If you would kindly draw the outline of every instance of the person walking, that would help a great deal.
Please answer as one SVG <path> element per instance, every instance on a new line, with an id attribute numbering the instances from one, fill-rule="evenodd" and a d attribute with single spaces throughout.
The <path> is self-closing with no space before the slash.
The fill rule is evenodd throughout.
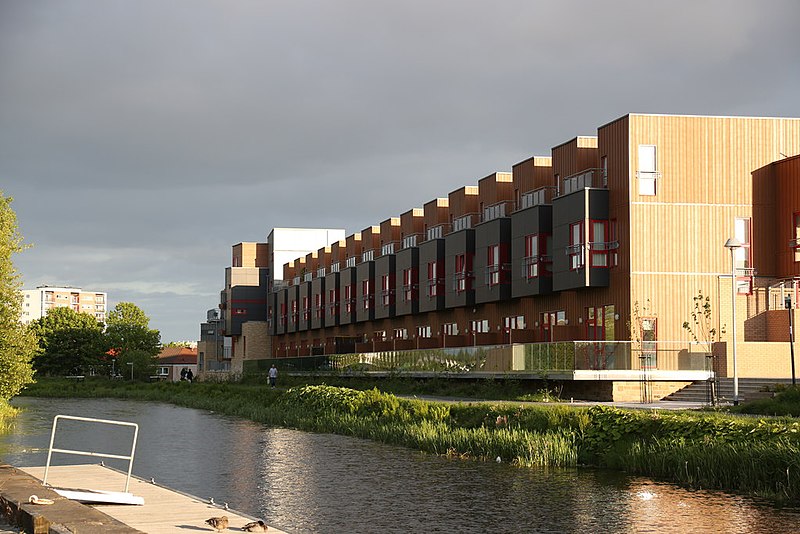
<path id="1" fill-rule="evenodd" d="M 273 388 L 277 387 L 276 386 L 276 382 L 278 373 L 278 371 L 275 365 L 273 364 L 270 369 L 268 374 L 270 387 Z"/>
<path id="2" fill-rule="evenodd" d="M 194 375 L 191 369 L 188 369 L 186 375 L 186 381 L 187 379 L 190 383 L 194 381 L 193 380 Z"/>

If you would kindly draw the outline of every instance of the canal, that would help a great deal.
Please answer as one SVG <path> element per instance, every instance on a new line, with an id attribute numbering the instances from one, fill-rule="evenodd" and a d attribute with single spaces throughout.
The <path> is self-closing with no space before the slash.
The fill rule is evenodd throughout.
<path id="1" fill-rule="evenodd" d="M 0 436 L 0 460 L 16 466 L 44 465 L 53 417 L 60 414 L 138 422 L 140 430 L 133 471 L 136 475 L 197 496 L 228 503 L 233 508 L 263 519 L 289 532 L 381 532 L 512 533 L 521 532 L 622 532 L 730 532 L 749 533 L 798 531 L 800 509 L 779 508 L 750 499 L 714 491 L 692 491 L 638 477 L 591 469 L 521 469 L 505 464 L 453 460 L 354 438 L 269 427 L 213 413 L 158 403 L 102 399 L 56 399 L 16 398 L 11 403 L 24 409 L 11 433 Z M 67 448 L 93 446 L 104 452 L 124 453 L 127 436 L 98 429 L 65 425 L 57 446 Z M 79 463 L 83 458 L 54 454 L 54 463 Z"/>

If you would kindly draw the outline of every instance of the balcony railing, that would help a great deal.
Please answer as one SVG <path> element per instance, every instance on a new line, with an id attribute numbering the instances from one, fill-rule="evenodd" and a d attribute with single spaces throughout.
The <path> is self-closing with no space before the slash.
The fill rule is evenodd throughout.
<path id="1" fill-rule="evenodd" d="M 597 251 L 597 252 L 614 250 L 619 248 L 619 241 L 611 241 L 609 242 L 589 242 L 588 244 L 590 251 Z"/>
<path id="2" fill-rule="evenodd" d="M 511 201 L 503 201 L 491 205 L 484 208 L 482 215 L 482 222 L 487 222 L 499 218 L 506 217 L 510 207 Z"/>
<path id="3" fill-rule="evenodd" d="M 362 254 L 362 262 L 374 261 L 374 250 L 367 250 L 369 251 L 364 251 Z M 353 261 L 353 265 L 348 265 L 348 267 L 351 267 L 355 265 L 355 258 L 349 258 L 348 259 L 348 263 L 350 259 L 354 260 Z"/>
<path id="4" fill-rule="evenodd" d="M 325 277 L 326 273 L 326 268 L 324 267 L 320 267 L 322 268 L 317 269 L 317 278 L 321 278 Z"/>
<path id="5" fill-rule="evenodd" d="M 453 226 L 452 231 L 455 232 L 466 229 L 469 229 L 473 227 L 474 219 L 477 219 L 478 213 L 470 213 L 457 218 L 453 222 Z"/>
<path id="6" fill-rule="evenodd" d="M 560 196 L 566 195 L 576 191 L 588 188 L 606 188 L 604 169 L 593 168 L 569 176 L 563 179 L 561 183 L 561 189 Z"/>
<path id="7" fill-rule="evenodd" d="M 417 246 L 418 239 L 420 236 L 420 234 L 413 234 L 404 237 L 402 243 L 402 249 L 405 249 Z"/>
<path id="8" fill-rule="evenodd" d="M 444 223 L 427 229 L 426 236 L 426 240 L 438 239 L 443 238 L 446 233 L 448 233 L 449 227 L 449 223 Z"/>
<path id="9" fill-rule="evenodd" d="M 381 254 L 382 256 L 394 254 L 395 252 L 396 244 L 395 242 L 391 242 L 383 245 L 382 244 L 381 250 Z"/>
<path id="10" fill-rule="evenodd" d="M 413 348 L 400 350 L 401 340 L 409 338 L 406 329 L 396 329 L 393 333 L 398 350 L 391 350 L 342 354 L 329 354 L 323 360 L 318 357 L 293 360 L 294 369 L 311 372 L 325 369 L 339 372 L 352 368 L 391 372 L 406 372 L 479 373 L 484 376 L 491 358 L 494 373 L 505 376 L 511 373 L 560 373 L 570 376 L 585 371 L 596 371 L 598 380 L 608 380 L 602 375 L 603 371 L 624 372 L 636 377 L 639 372 L 644 380 L 657 380 L 659 371 L 667 371 L 666 379 L 671 379 L 676 371 L 695 373 L 692 377 L 713 377 L 711 348 L 702 343 L 671 341 L 660 341 L 653 347 L 644 347 L 637 342 L 587 341 L 536 343 L 503 344 L 480 344 L 476 346 L 440 347 L 417 350 Z M 522 358 L 499 357 L 505 350 L 510 357 L 520 345 L 522 349 Z M 430 338 L 418 338 L 440 342 L 435 335 Z M 490 334 L 478 334 L 479 337 L 494 337 Z M 514 330 L 515 334 L 526 330 Z M 472 342 L 472 334 L 466 338 Z"/>
<path id="11" fill-rule="evenodd" d="M 332 264 L 330 270 L 331 273 L 336 273 L 340 272 L 340 263 L 338 262 L 336 262 Z"/>
<path id="12" fill-rule="evenodd" d="M 521 196 L 518 209 L 524 209 L 535 206 L 550 204 L 554 196 L 556 196 L 557 188 L 554 186 L 545 186 L 534 190 L 527 192 Z"/>

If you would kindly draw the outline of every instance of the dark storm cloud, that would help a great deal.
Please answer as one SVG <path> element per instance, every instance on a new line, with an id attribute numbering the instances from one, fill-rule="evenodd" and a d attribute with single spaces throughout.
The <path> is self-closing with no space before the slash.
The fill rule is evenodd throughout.
<path id="1" fill-rule="evenodd" d="M 272 226 L 329 226 L 358 231 L 535 154 L 548 154 L 551 147 L 628 112 L 799 116 L 800 69 L 798 64 L 800 4 L 794 1 L 576 2 L 482 2 L 268 1 L 0 1 L 0 188 L 13 197 L 23 234 L 37 246 L 17 259 L 27 285 L 66 283 L 110 292 L 112 301 L 139 301 L 168 339 L 196 337 L 197 323 L 215 303 L 234 242 L 263 240 Z"/>

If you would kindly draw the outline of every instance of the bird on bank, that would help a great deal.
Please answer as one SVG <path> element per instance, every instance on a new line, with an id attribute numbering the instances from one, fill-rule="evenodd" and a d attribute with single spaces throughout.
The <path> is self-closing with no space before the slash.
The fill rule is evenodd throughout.
<path id="1" fill-rule="evenodd" d="M 209 525 L 213 528 L 219 532 L 228 528 L 228 520 L 227 516 L 222 516 L 220 517 L 213 517 L 206 520 L 205 523 Z"/>
<path id="2" fill-rule="evenodd" d="M 245 525 L 241 530 L 248 532 L 267 532 L 268 528 L 266 524 L 261 520 L 251 522 Z"/>

